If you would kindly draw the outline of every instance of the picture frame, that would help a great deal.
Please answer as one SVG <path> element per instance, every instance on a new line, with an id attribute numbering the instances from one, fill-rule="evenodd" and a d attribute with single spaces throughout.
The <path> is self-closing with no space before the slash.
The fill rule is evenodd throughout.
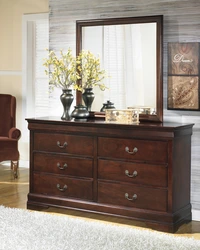
<path id="1" fill-rule="evenodd" d="M 196 42 L 192 42 L 190 43 L 168 43 L 168 72 L 167 107 L 168 109 L 185 110 L 189 110 L 193 111 L 200 110 L 199 80 L 200 76 L 199 69 L 199 61 L 200 43 Z"/>

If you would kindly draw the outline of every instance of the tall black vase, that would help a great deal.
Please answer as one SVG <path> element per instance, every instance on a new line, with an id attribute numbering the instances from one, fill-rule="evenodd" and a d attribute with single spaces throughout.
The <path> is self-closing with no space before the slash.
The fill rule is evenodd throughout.
<path id="1" fill-rule="evenodd" d="M 63 120 L 70 120 L 71 118 L 69 112 L 71 105 L 74 99 L 74 97 L 72 93 L 72 90 L 70 89 L 64 89 L 62 90 L 63 92 L 60 97 L 61 102 L 63 106 L 63 114 L 61 118 Z"/>
<path id="2" fill-rule="evenodd" d="M 94 93 L 92 92 L 93 88 L 86 88 L 83 94 L 82 93 L 82 97 L 86 107 L 87 107 L 88 111 L 91 111 L 91 107 L 95 97 Z"/>

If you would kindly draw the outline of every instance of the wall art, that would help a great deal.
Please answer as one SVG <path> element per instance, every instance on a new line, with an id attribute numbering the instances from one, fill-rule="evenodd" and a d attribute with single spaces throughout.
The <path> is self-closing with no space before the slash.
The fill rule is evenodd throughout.
<path id="1" fill-rule="evenodd" d="M 200 110 L 199 97 L 199 51 L 200 51 L 199 47 L 200 43 L 168 43 L 168 109 L 193 110 Z"/>

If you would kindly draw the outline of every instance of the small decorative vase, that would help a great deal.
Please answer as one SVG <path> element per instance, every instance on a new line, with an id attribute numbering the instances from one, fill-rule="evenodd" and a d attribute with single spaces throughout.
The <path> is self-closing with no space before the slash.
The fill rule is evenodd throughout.
<path id="1" fill-rule="evenodd" d="M 81 104 L 80 104 L 76 106 L 75 107 L 75 108 L 72 113 L 71 116 L 72 117 L 76 120 L 80 120 L 81 121 L 86 120 L 89 116 L 89 110 L 88 112 L 87 107 Z"/>
<path id="2" fill-rule="evenodd" d="M 105 112 L 105 109 L 115 109 L 114 104 L 115 103 L 113 103 L 108 100 L 106 103 L 103 103 L 103 107 L 101 108 L 100 112 Z"/>
<path id="3" fill-rule="evenodd" d="M 64 89 L 62 90 L 63 92 L 60 97 L 61 102 L 63 106 L 64 112 L 63 110 L 63 114 L 61 118 L 63 120 L 70 120 L 71 118 L 69 112 L 71 105 L 74 99 L 74 97 L 72 93 L 72 90 L 70 89 Z"/>
<path id="4" fill-rule="evenodd" d="M 92 92 L 93 88 L 86 88 L 83 94 L 82 95 L 83 100 L 89 112 L 90 110 L 91 112 L 91 107 L 94 99 L 95 97 L 94 93 Z"/>

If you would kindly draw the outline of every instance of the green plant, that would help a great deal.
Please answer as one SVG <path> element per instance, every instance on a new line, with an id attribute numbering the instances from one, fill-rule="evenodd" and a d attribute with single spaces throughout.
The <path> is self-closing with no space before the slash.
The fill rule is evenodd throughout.
<path id="1" fill-rule="evenodd" d="M 50 82 L 49 82 L 51 87 L 57 87 L 63 89 L 68 89 L 76 84 L 76 81 L 80 78 L 76 68 L 76 59 L 77 58 L 72 55 L 72 50 L 69 48 L 67 52 L 65 54 L 61 49 L 60 52 L 60 57 L 58 58 L 53 50 L 49 51 L 49 53 L 48 58 L 44 59 L 44 63 L 43 65 L 47 68 L 45 71 L 46 74 L 49 75 Z"/>

